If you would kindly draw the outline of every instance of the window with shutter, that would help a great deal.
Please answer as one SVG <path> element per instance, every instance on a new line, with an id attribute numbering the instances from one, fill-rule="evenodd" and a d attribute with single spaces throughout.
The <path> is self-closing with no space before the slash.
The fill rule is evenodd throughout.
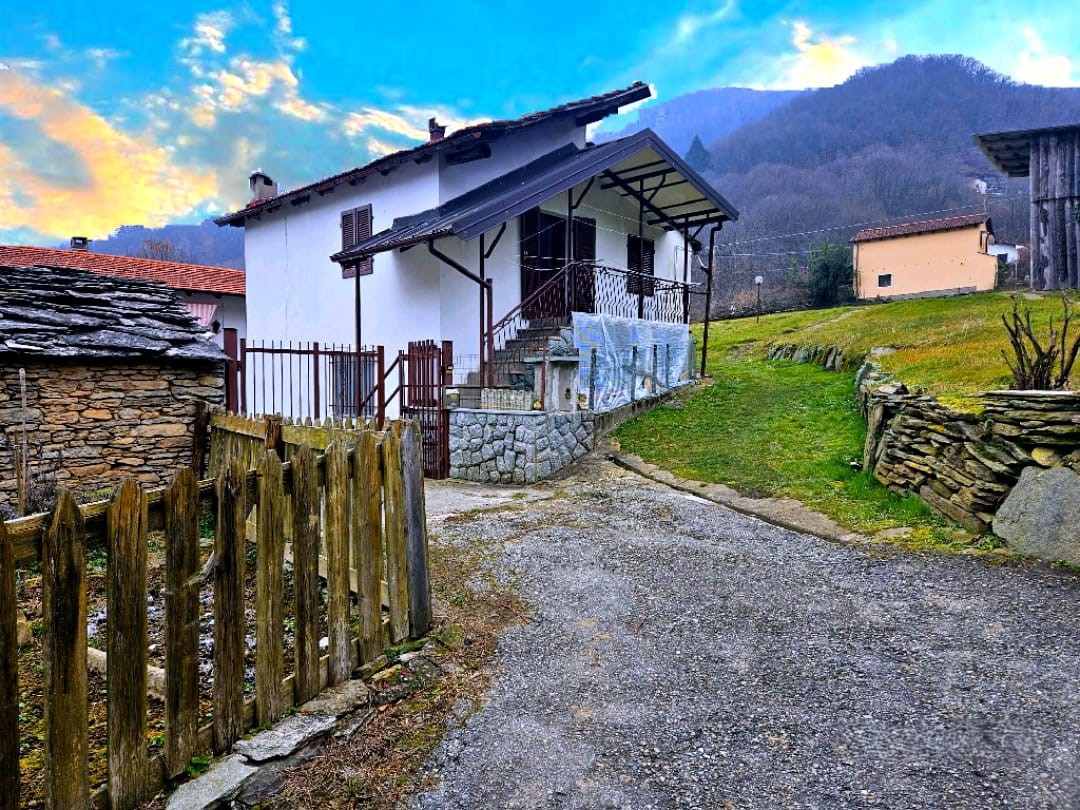
<path id="1" fill-rule="evenodd" d="M 626 289 L 628 294 L 637 295 L 654 296 L 655 284 L 652 278 L 644 276 L 655 276 L 655 245 L 653 240 L 640 237 L 636 235 L 627 235 L 627 269 L 632 273 L 641 275 L 627 275 L 627 285 Z"/>
<path id="2" fill-rule="evenodd" d="M 372 206 L 368 204 L 341 213 L 342 250 L 347 249 L 369 238 L 372 234 Z M 353 278 L 358 271 L 360 275 L 367 275 L 373 273 L 373 258 L 368 256 L 355 263 L 343 265 L 342 270 L 342 278 Z"/>

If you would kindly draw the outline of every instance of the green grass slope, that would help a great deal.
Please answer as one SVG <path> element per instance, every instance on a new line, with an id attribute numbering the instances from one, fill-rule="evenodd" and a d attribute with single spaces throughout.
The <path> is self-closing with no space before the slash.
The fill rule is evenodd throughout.
<path id="1" fill-rule="evenodd" d="M 784 314 L 711 324 L 707 368 L 712 383 L 678 407 L 661 407 L 623 425 L 616 434 L 624 448 L 683 477 L 728 485 L 746 494 L 794 497 L 852 529 L 870 533 L 901 527 L 910 528 L 909 541 L 919 545 L 967 547 L 975 540 L 968 532 L 948 525 L 914 498 L 901 498 L 850 465 L 861 458 L 866 427 L 856 405 L 853 370 L 838 373 L 799 363 L 766 361 L 765 356 L 769 344 L 838 345 L 853 361 L 884 345 L 897 350 L 880 358 L 883 366 L 913 388 L 921 387 L 954 403 L 972 405 L 974 392 L 1007 385 L 1009 376 L 999 351 L 1008 344 L 999 316 L 1012 307 L 1007 295 L 987 294 L 960 298 L 915 301 Z M 1044 329 L 1052 312 L 1060 319 L 1061 301 L 1049 296 L 1029 301 L 1036 330 Z"/>

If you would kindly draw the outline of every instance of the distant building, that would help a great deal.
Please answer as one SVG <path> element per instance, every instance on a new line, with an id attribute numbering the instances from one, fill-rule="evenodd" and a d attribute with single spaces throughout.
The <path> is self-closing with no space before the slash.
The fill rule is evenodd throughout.
<path id="1" fill-rule="evenodd" d="M 993 231 L 989 215 L 984 213 L 905 223 L 861 230 L 852 239 L 856 297 L 863 299 L 942 296 L 995 289 L 998 260 L 987 251 L 993 244 Z"/>
<path id="2" fill-rule="evenodd" d="M 976 135 L 975 141 L 995 166 L 1008 177 L 1029 177 L 1031 205 L 1030 232 L 1030 281 L 1033 289 L 1044 290 L 1080 287 L 1080 124 L 1047 128 Z"/>

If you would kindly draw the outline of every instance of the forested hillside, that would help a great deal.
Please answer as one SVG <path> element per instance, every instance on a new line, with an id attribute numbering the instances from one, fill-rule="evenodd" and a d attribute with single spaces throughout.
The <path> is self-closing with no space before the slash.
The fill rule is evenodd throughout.
<path id="1" fill-rule="evenodd" d="M 198 225 L 167 225 L 160 228 L 147 228 L 140 225 L 122 226 L 104 240 L 95 240 L 90 247 L 94 253 L 135 256 L 205 265 L 244 269 L 243 230 L 234 228 L 220 228 L 209 219 Z"/>
<path id="2" fill-rule="evenodd" d="M 909 56 L 884 66 L 862 70 L 842 85 L 801 94 L 768 114 L 709 144 L 711 166 L 707 176 L 740 211 L 740 221 L 723 229 L 720 265 L 733 294 L 757 274 L 766 274 L 767 287 L 775 288 L 791 278 L 792 260 L 803 267 L 811 245 L 824 240 L 844 242 L 863 225 L 986 210 L 991 213 L 999 242 L 1027 241 L 1027 180 L 1005 181 L 971 141 L 974 133 L 1080 122 L 1080 88 L 1049 88 L 1018 84 L 971 59 L 954 56 Z M 990 194 L 978 193 L 972 186 L 978 178 L 990 181 Z"/>
<path id="3" fill-rule="evenodd" d="M 764 91 L 732 87 L 708 89 L 686 94 L 637 110 L 637 119 L 617 132 L 597 134 L 596 141 L 601 142 L 630 134 L 645 128 L 650 128 L 681 154 L 685 154 L 696 134 L 706 144 L 719 140 L 730 132 L 761 118 L 770 112 L 800 95 L 806 91 Z"/>

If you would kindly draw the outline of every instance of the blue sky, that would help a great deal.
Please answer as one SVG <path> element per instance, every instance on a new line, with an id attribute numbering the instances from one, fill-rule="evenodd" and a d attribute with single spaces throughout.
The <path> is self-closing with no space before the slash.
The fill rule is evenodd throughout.
<path id="1" fill-rule="evenodd" d="M 138 3 L 32 0 L 18 10 L 12 0 L 0 36 L 0 243 L 51 244 L 78 232 L 99 239 L 120 225 L 194 221 L 244 205 L 247 173 L 260 166 L 286 186 L 296 186 L 424 139 L 429 114 L 452 126 L 495 117 L 511 117 L 642 80 L 653 84 L 658 100 L 706 87 L 733 85 L 767 88 L 820 87 L 839 83 L 860 67 L 887 62 L 907 53 L 962 53 L 1020 81 L 1059 86 L 1080 84 L 1080 17 L 1065 3 L 938 2 L 641 2 L 637 0 L 531 3 L 411 1 L 394 4 L 357 4 L 349 14 L 338 4 L 277 0 Z"/>

